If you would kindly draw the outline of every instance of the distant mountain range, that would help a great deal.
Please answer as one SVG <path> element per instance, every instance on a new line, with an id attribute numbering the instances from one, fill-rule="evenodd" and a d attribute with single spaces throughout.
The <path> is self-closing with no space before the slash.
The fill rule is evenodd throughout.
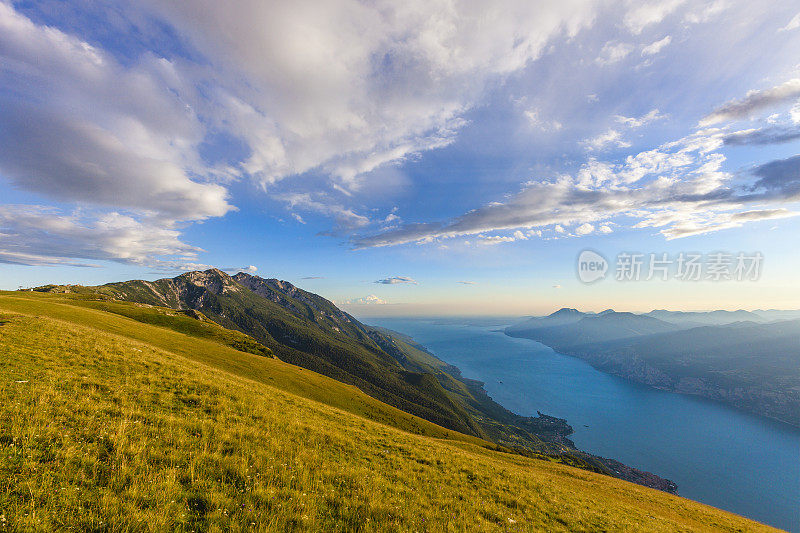
<path id="1" fill-rule="evenodd" d="M 542 414 L 536 417 L 520 417 L 492 401 L 480 382 L 463 378 L 458 369 L 446 364 L 406 337 L 388 330 L 365 325 L 323 297 L 303 290 L 286 281 L 267 279 L 241 272 L 232 277 L 216 268 L 153 281 L 133 280 L 92 287 L 53 285 L 38 287 L 33 291 L 73 294 L 94 308 L 121 314 L 139 320 L 152 320 L 152 314 L 132 314 L 131 306 L 112 306 L 102 302 L 128 302 L 177 310 L 201 320 L 209 320 L 231 331 L 243 333 L 248 340 L 282 360 L 314 371 L 350 385 L 385 403 L 449 429 L 488 440 L 521 453 L 545 455 L 555 460 L 672 492 L 677 489 L 671 481 L 578 450 L 567 437 L 573 432 L 567 421 Z"/>
<path id="2" fill-rule="evenodd" d="M 562 353 L 582 358 L 600 370 L 669 391 L 693 394 L 725 402 L 748 411 L 800 426 L 800 311 L 738 311 L 680 312 L 657 310 L 643 314 L 608 311 L 596 314 L 564 308 L 548 316 L 530 318 L 505 329 L 508 335 L 536 340 Z"/>
<path id="3" fill-rule="evenodd" d="M 551 315 L 541 318 L 532 318 L 520 324 L 507 328 L 506 332 L 511 335 L 522 336 L 535 335 L 537 341 L 550 346 L 557 346 L 561 348 L 589 343 L 679 330 L 679 326 L 653 317 L 624 312 L 605 311 L 599 314 L 582 313 L 573 309 L 562 309 Z"/>

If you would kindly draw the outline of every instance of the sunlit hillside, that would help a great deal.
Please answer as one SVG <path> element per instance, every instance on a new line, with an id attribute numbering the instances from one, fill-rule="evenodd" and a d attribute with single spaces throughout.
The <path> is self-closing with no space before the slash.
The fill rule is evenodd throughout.
<path id="1" fill-rule="evenodd" d="M 499 451 L 484 441 L 454 433 L 376 401 L 354 388 L 261 354 L 237 350 L 225 331 L 174 331 L 168 319 L 161 325 L 147 325 L 116 314 L 51 303 L 18 292 L 0 295 L 0 530 L 173 530 L 442 531 L 751 530 L 768 530 L 757 523 L 678 497 L 591 472 Z"/>

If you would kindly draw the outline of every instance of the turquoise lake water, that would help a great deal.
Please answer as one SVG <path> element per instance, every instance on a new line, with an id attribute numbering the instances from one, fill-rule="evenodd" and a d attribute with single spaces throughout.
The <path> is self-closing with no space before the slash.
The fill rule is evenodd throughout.
<path id="1" fill-rule="evenodd" d="M 560 354 L 534 341 L 509 337 L 500 331 L 508 324 L 498 321 L 415 319 L 371 319 L 365 323 L 386 327 L 410 336 L 444 361 L 460 368 L 465 377 L 483 381 L 490 397 L 517 414 L 535 416 L 537 411 L 567 419 L 575 431 L 571 438 L 579 448 L 598 455 L 612 458 L 677 482 L 680 495 L 795 532 L 800 532 L 800 429 L 741 411 L 709 400 L 657 390 L 597 371 L 582 360 Z"/>

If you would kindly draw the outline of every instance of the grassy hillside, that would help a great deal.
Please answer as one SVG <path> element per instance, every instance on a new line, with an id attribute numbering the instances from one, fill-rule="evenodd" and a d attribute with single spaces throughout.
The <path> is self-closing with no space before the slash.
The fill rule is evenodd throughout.
<path id="1" fill-rule="evenodd" d="M 232 277 L 215 269 L 152 281 L 137 280 L 113 283 L 95 287 L 72 286 L 47 286 L 36 289 L 36 293 L 60 295 L 72 304 L 120 313 L 152 324 L 152 319 L 137 309 L 133 315 L 125 301 L 152 306 L 166 306 L 175 310 L 198 311 L 222 326 L 245 333 L 267 347 L 281 360 L 295 364 L 352 385 L 381 401 L 450 429 L 517 448 L 562 455 L 562 460 L 610 473 L 621 471 L 615 466 L 578 451 L 566 437 L 572 430 L 564 420 L 539 417 L 519 417 L 498 405 L 487 396 L 480 383 L 463 379 L 457 371 L 395 334 L 362 324 L 321 296 L 300 289 L 287 282 L 240 273 Z M 669 485 L 626 469 L 622 477 L 656 486 Z"/>
<path id="2" fill-rule="evenodd" d="M 605 476 L 548 461 L 495 451 L 483 441 L 442 428 L 374 400 L 354 388 L 272 358 L 233 349 L 223 338 L 183 333 L 116 314 L 67 304 L 54 295 L 0 295 L 0 530 L 55 530 L 232 531 L 256 529 L 276 531 L 560 531 L 633 530 L 674 531 L 703 530 L 758 531 L 767 527 L 695 502 Z"/>
<path id="3" fill-rule="evenodd" d="M 426 388 L 416 386 L 417 377 L 409 374 L 395 355 L 386 353 L 368 334 L 365 327 L 322 297 L 301 290 L 286 282 L 265 279 L 240 273 L 235 279 L 215 268 L 202 272 L 191 272 L 153 282 L 138 280 L 108 284 L 100 287 L 72 287 L 73 291 L 98 294 L 117 299 L 179 309 L 196 309 L 224 327 L 244 332 L 269 348 L 280 359 L 303 367 L 355 386 L 381 401 L 451 429 L 481 437 L 487 437 L 470 415 L 435 382 Z"/>

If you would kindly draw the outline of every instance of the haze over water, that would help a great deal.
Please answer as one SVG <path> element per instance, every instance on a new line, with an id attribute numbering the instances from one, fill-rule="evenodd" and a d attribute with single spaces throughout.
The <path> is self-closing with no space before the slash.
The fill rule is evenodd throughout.
<path id="1" fill-rule="evenodd" d="M 409 335 L 441 359 L 460 368 L 465 377 L 484 381 L 486 390 L 492 398 L 518 414 L 535 416 L 537 411 L 567 419 L 575 431 L 571 438 L 580 449 L 599 455 L 612 458 L 677 482 L 680 495 L 792 531 L 800 531 L 800 429 L 743 412 L 713 401 L 657 390 L 600 372 L 582 360 L 560 354 L 537 342 L 507 336 L 501 331 L 507 324 L 489 320 L 371 318 L 367 322 Z"/>

